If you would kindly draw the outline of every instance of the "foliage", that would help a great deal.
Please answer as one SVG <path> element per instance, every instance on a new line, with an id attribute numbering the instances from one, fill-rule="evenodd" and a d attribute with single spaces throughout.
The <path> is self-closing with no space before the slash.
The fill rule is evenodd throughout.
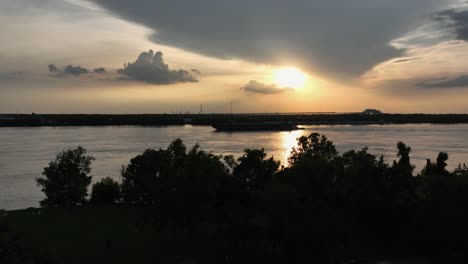
<path id="1" fill-rule="evenodd" d="M 246 149 L 243 156 L 238 159 L 238 164 L 233 171 L 233 175 L 244 185 L 246 190 L 252 190 L 263 189 L 265 186 L 273 177 L 278 170 L 280 163 L 272 157 L 265 159 L 267 154 L 265 153 L 264 149 L 257 150 L 253 149 Z"/>
<path id="2" fill-rule="evenodd" d="M 44 168 L 43 174 L 44 178 L 38 178 L 35 180 L 47 197 L 41 203 L 42 206 L 74 206 L 86 204 L 87 189 L 91 182 L 92 176 L 89 175 L 91 170 L 90 166 L 94 158 L 90 156 L 86 156 L 86 151 L 83 147 L 79 146 L 75 149 L 69 149 L 62 152 L 57 155 L 56 159 L 50 162 L 48 167 Z"/>
<path id="3" fill-rule="evenodd" d="M 93 204 L 114 204 L 119 202 L 121 194 L 120 191 L 120 184 L 109 177 L 107 177 L 92 185 L 91 202 Z"/>
<path id="4" fill-rule="evenodd" d="M 426 167 L 416 176 L 411 161 L 411 148 L 402 142 L 397 143 L 397 159 L 390 164 L 386 163 L 383 156 L 378 157 L 370 153 L 367 148 L 338 153 L 333 143 L 324 136 L 315 133 L 298 138 L 297 147 L 292 150 L 287 167 L 280 167 L 280 163 L 266 153 L 264 149 L 246 149 L 243 155 L 237 159 L 231 156 L 218 156 L 200 149 L 197 144 L 189 150 L 180 139 L 176 139 L 165 149 L 149 149 L 132 159 L 128 165 L 122 168 L 121 202 L 126 205 L 137 205 L 153 212 L 153 222 L 175 247 L 181 246 L 198 249 L 187 253 L 199 262 L 230 263 L 270 262 L 275 263 L 297 263 L 304 259 L 308 262 L 327 263 L 341 263 L 364 256 L 388 257 L 423 256 L 427 254 L 464 254 L 468 245 L 465 238 L 468 234 L 468 211 L 465 206 L 468 201 L 468 168 L 463 164 L 450 173 L 447 169 L 448 153 L 439 152 L 435 163 L 428 160 Z M 109 178 L 93 185 L 92 202 L 112 203 L 118 200 L 118 184 Z"/>
<path id="5" fill-rule="evenodd" d="M 414 165 L 411 164 L 410 157 L 410 152 L 412 151 L 411 147 L 407 147 L 403 142 L 398 142 L 397 147 L 398 151 L 397 155 L 399 158 L 398 162 L 394 160 L 393 166 L 393 170 L 394 180 L 406 180 L 411 177 L 413 176 Z"/>
<path id="6" fill-rule="evenodd" d="M 197 224 L 214 218 L 217 199 L 217 190 L 222 181 L 227 182 L 228 169 L 219 156 L 200 150 L 199 145 L 195 146 L 187 152 L 187 148 L 179 138 L 171 143 L 167 149 L 152 150 L 148 149 L 142 154 L 132 159 L 129 165 L 122 169 L 122 185 L 123 203 L 155 207 L 157 214 L 157 221 L 161 226 L 174 225 L 183 230 L 187 239 L 190 240 Z"/>
<path id="7" fill-rule="evenodd" d="M 155 204 L 157 201 L 157 196 L 162 195 L 163 189 L 167 189 L 169 174 L 170 176 L 171 162 L 172 160 L 166 151 L 161 149 L 157 150 L 148 149 L 142 154 L 137 156 L 130 161 L 130 164 L 122 169 L 122 197 L 125 202 L 131 204 Z"/>
<path id="8" fill-rule="evenodd" d="M 289 164 L 293 165 L 300 160 L 305 158 L 310 159 L 322 159 L 326 161 L 330 161 L 334 159 L 338 153 L 333 143 L 328 140 L 326 136 L 315 133 L 310 134 L 312 135 L 306 136 L 302 136 L 296 140 L 298 141 L 297 147 L 294 147 L 290 155 L 289 160 Z"/>

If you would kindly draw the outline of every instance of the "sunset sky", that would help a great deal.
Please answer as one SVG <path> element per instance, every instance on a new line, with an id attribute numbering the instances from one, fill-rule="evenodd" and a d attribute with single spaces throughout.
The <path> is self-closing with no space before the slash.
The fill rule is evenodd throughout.
<path id="1" fill-rule="evenodd" d="M 468 4 L 458 0 L 200 0 L 132 0 L 0 0 L 0 113 L 145 113 L 198 112 L 202 103 L 204 112 L 229 112 L 231 101 L 235 112 L 344 112 L 375 108 L 394 113 L 468 113 Z"/>

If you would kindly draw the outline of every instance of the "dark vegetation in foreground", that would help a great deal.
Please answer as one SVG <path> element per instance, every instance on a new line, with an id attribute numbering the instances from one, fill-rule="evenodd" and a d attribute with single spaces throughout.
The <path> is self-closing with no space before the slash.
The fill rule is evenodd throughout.
<path id="1" fill-rule="evenodd" d="M 115 126 L 126 125 L 149 126 L 180 125 L 190 124 L 197 125 L 209 125 L 228 121 L 239 122 L 291 121 L 299 125 L 344 124 L 393 124 L 422 123 L 445 124 L 468 123 L 468 114 L 390 114 L 340 113 L 284 114 L 281 113 L 277 114 L 139 114 L 129 115 L 81 114 L 8 114 L 0 115 L 0 127 L 43 126 Z"/>
<path id="2" fill-rule="evenodd" d="M 0 263 L 305 263 L 359 263 L 371 260 L 404 259 L 425 259 L 447 263 L 464 263 L 468 246 L 468 167 L 461 165 L 453 171 L 446 170 L 447 153 L 440 153 L 433 162 L 428 160 L 426 167 L 416 176 L 410 158 L 411 148 L 401 142 L 397 144 L 397 159 L 391 164 L 386 164 L 382 158 L 368 153 L 367 149 L 353 150 L 340 154 L 326 137 L 315 133 L 299 138 L 297 147 L 292 150 L 287 167 L 283 167 L 272 157 L 268 157 L 264 150 L 247 149 L 242 157 L 235 159 L 231 156 L 218 156 L 201 150 L 198 144 L 188 151 L 180 139 L 176 140 L 166 149 L 149 149 L 132 159 L 128 165 L 121 169 L 122 184 L 106 178 L 94 184 L 88 200 L 87 189 L 91 182 L 90 165 L 93 160 L 82 147 L 64 151 L 44 169 L 43 176 L 36 181 L 47 196 L 41 203 L 43 208 L 9 212 L 1 217 Z"/>

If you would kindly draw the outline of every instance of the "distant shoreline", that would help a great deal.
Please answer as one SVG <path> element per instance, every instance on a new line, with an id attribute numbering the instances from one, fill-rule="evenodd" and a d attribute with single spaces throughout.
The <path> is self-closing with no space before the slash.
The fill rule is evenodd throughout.
<path id="1" fill-rule="evenodd" d="M 344 113 L 299 113 L 295 114 L 281 113 L 276 114 L 124 114 L 15 114 L 0 114 L 0 127 L 47 127 L 70 126 L 160 126 L 183 125 L 208 125 L 225 122 L 254 122 L 287 121 L 299 125 L 373 125 L 402 124 L 468 124 L 468 114 L 384 114 Z"/>

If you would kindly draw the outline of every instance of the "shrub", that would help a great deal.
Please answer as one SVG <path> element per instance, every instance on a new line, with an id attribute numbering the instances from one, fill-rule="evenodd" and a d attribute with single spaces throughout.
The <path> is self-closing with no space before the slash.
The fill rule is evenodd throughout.
<path id="1" fill-rule="evenodd" d="M 114 204 L 119 202 L 121 195 L 120 184 L 109 177 L 107 177 L 92 185 L 91 202 L 93 204 Z"/>

